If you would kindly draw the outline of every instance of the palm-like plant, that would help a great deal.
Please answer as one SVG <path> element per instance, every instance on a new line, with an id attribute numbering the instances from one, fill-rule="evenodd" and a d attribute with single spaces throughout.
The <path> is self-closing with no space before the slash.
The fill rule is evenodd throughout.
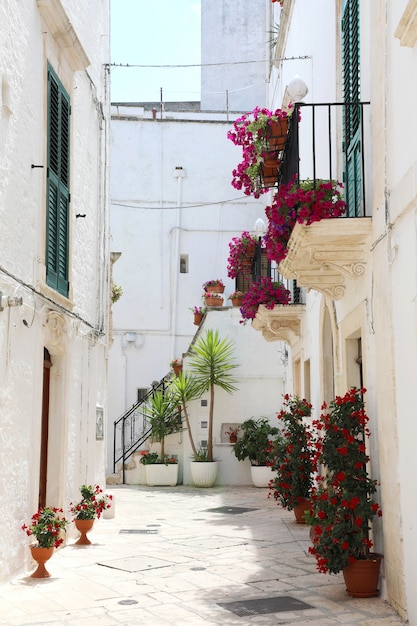
<path id="1" fill-rule="evenodd" d="M 182 409 L 188 433 L 193 456 L 196 457 L 198 452 L 194 442 L 190 424 L 187 405 L 189 401 L 196 399 L 199 395 L 199 388 L 198 388 L 194 377 L 187 372 L 181 371 L 178 376 L 172 380 L 170 387 L 171 392 Z"/>
<path id="2" fill-rule="evenodd" d="M 170 391 L 170 389 L 166 389 L 164 392 L 157 390 L 151 395 L 143 408 L 143 413 L 149 420 L 152 431 L 152 439 L 156 441 L 160 441 L 161 446 L 160 453 L 161 462 L 164 462 L 165 456 L 165 436 L 179 431 L 181 427 L 181 422 L 179 419 L 178 403 L 175 397 Z"/>
<path id="3" fill-rule="evenodd" d="M 237 390 L 235 384 L 237 381 L 231 376 L 231 371 L 238 366 L 233 359 L 234 345 L 232 341 L 227 339 L 221 339 L 217 330 L 208 329 L 204 337 L 201 337 L 193 347 L 193 356 L 190 364 L 190 368 L 194 378 L 198 395 L 208 391 L 210 395 L 209 404 L 208 432 L 207 447 L 207 461 L 213 462 L 213 428 L 214 406 L 214 391 L 216 386 L 230 394 Z"/>

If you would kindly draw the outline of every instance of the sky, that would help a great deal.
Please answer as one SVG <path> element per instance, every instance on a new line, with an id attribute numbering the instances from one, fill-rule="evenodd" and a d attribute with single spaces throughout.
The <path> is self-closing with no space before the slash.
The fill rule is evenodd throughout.
<path id="1" fill-rule="evenodd" d="M 151 66 L 199 64 L 201 59 L 200 50 L 200 0 L 115 0 L 111 0 L 111 64 Z M 200 68 L 121 67 L 111 66 L 111 102 L 133 102 L 160 101 L 160 91 L 162 87 L 164 101 L 200 100 Z"/>

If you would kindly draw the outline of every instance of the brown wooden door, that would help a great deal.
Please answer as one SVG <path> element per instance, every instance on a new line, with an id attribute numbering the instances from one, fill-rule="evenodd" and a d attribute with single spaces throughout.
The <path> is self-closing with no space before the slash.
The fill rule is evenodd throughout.
<path id="1" fill-rule="evenodd" d="M 42 507 L 46 505 L 47 473 L 48 451 L 49 412 L 50 373 L 50 369 L 52 365 L 51 359 L 48 350 L 44 348 L 43 381 L 42 412 L 41 435 L 40 464 L 39 489 L 39 507 Z"/>

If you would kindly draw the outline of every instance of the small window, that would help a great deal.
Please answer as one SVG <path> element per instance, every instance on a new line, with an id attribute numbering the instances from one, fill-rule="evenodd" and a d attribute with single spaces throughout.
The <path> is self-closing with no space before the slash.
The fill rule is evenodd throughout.
<path id="1" fill-rule="evenodd" d="M 188 255 L 181 255 L 180 258 L 180 273 L 186 274 L 189 270 L 188 269 Z"/>
<path id="2" fill-rule="evenodd" d="M 137 391 L 137 401 L 139 402 L 143 400 L 148 392 L 148 389 L 146 388 L 138 388 Z"/>
<path id="3" fill-rule="evenodd" d="M 200 424 L 201 429 L 207 429 L 208 425 L 208 422 L 206 421 L 201 421 Z"/>
<path id="4" fill-rule="evenodd" d="M 201 402 L 201 406 L 203 407 L 207 407 L 208 405 L 207 399 L 202 399 Z"/>

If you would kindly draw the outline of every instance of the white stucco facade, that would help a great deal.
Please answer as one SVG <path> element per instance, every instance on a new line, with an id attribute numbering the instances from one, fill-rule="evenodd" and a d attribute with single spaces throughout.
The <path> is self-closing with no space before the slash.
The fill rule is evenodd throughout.
<path id="1" fill-rule="evenodd" d="M 417 367 L 415 302 L 414 289 L 417 271 L 415 225 L 416 216 L 415 151 L 415 119 L 407 113 L 407 103 L 413 101 L 414 84 L 408 80 L 415 72 L 416 2 L 360 2 L 360 100 L 365 103 L 363 144 L 366 217 L 355 221 L 339 220 L 333 225 L 321 223 L 304 229 L 297 226 L 290 241 L 290 254 L 280 267 L 284 275 L 295 277 L 300 284 L 311 288 L 298 339 L 294 344 L 292 353 L 295 391 L 303 395 L 309 393 L 317 415 L 323 400 L 328 401 L 353 385 L 367 387 L 366 402 L 372 436 L 369 445 L 371 476 L 380 482 L 377 496 L 383 510 L 382 520 L 375 521 L 373 537 L 376 551 L 384 554 L 381 582 L 381 595 L 411 624 L 417 623 L 417 604 L 413 588 L 417 573 L 415 567 L 417 548 L 414 507 L 409 500 L 415 473 L 414 377 Z M 273 94 L 275 106 L 279 106 L 290 78 L 285 62 L 278 62 L 279 58 L 306 54 L 308 58 L 294 63 L 292 68 L 307 84 L 309 90 L 304 102 L 312 103 L 341 101 L 341 2 L 334 3 L 330 12 L 327 1 L 287 0 L 283 10 L 274 8 L 282 26 L 278 45 Z M 311 120 L 301 107 L 300 138 L 300 177 L 312 176 L 311 164 L 312 148 L 301 136 L 311 134 Z M 326 284 L 330 276 L 330 263 L 340 274 L 332 296 Z M 349 245 L 349 254 L 344 257 L 336 251 L 345 245 L 350 231 L 355 234 Z M 334 176 L 341 180 L 343 165 L 340 152 Z M 310 259 L 310 269 L 304 269 L 300 251 Z M 323 132 L 324 140 L 316 142 L 319 154 L 328 136 Z"/>
<path id="2" fill-rule="evenodd" d="M 229 335 L 231 303 L 227 298 L 235 289 L 235 281 L 228 278 L 226 270 L 230 239 L 246 230 L 254 231 L 255 221 L 264 214 L 262 201 L 243 196 L 230 185 L 231 172 L 240 153 L 226 137 L 231 124 L 223 119 L 207 119 L 207 114 L 188 114 L 188 119 L 170 119 L 177 116 L 166 107 L 164 118 L 154 120 L 150 112 L 143 112 L 135 107 L 113 108 L 112 125 L 111 221 L 112 250 L 122 253 L 113 270 L 115 282 L 123 287 L 123 296 L 113 307 L 113 341 L 109 363 L 109 425 L 137 401 L 137 390 L 149 387 L 168 373 L 170 361 L 187 351 L 197 329 L 190 308 L 204 305 L 202 298 L 203 282 L 220 277 L 225 285 L 224 299 L 223 334 Z M 265 365 L 273 371 L 278 361 L 277 351 L 280 347 L 269 347 L 261 343 L 265 349 Z M 283 371 L 277 369 L 272 377 L 276 382 L 270 396 L 275 398 Z M 108 470 L 112 472 L 113 448 L 109 445 Z M 185 261 L 187 271 L 181 272 L 181 258 Z M 267 400 L 268 414 L 274 411 Z M 252 415 L 240 415 L 239 422 Z M 240 324 L 233 316 L 233 325 Z"/>
<path id="3" fill-rule="evenodd" d="M 79 487 L 84 483 L 105 483 L 105 433 L 96 430 L 96 421 L 107 412 L 107 350 L 110 295 L 107 198 L 108 94 L 107 69 L 109 58 L 109 5 L 107 1 L 41 0 L 23 3 L 11 0 L 0 6 L 0 291 L 3 298 L 0 313 L 0 381 L 1 461 L 0 496 L 2 512 L 0 536 L 1 583 L 27 570 L 30 565 L 28 539 L 21 529 L 37 510 L 41 488 L 40 463 L 42 441 L 46 446 L 46 475 L 43 486 L 48 506 L 62 507 L 68 516 L 69 502 L 79 497 Z M 68 296 L 62 295 L 45 283 L 47 139 L 47 69 L 49 63 L 70 98 L 71 107 L 69 168 L 71 197 L 69 215 Z M 50 356 L 49 402 L 45 388 L 44 349 Z M 43 405 L 48 428 L 42 425 Z"/>

